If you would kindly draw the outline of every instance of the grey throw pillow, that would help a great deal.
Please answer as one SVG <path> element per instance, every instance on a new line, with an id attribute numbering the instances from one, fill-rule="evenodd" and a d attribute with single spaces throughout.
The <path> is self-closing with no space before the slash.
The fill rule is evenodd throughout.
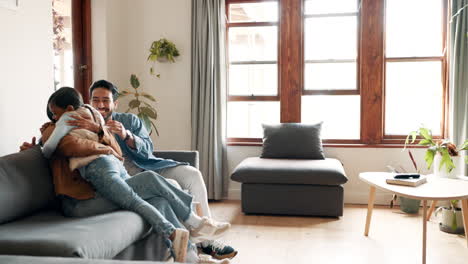
<path id="1" fill-rule="evenodd" d="M 263 142 L 262 158 L 280 158 L 303 159 L 324 159 L 323 149 L 321 139 L 320 137 L 322 122 L 315 124 L 287 123 L 270 125 L 263 124 L 264 133 Z"/>

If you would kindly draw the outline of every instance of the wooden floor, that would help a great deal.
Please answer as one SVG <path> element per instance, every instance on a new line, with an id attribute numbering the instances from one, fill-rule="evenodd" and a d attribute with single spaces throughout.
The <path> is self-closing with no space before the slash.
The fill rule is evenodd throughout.
<path id="1" fill-rule="evenodd" d="M 412 264 L 421 263 L 422 215 L 417 216 L 400 213 L 398 209 L 390 209 L 386 207 L 375 207 L 373 214 L 369 237 L 363 236 L 366 214 L 366 206 L 350 205 L 345 206 L 344 216 L 340 218 L 306 217 L 270 216 L 244 215 L 241 211 L 239 200 L 209 203 L 215 219 L 231 222 L 232 226 L 230 233 L 223 238 L 224 242 L 236 248 L 240 252 L 230 263 L 255 264 L 262 264 L 289 263 L 293 264 L 308 263 L 346 264 L 353 263 L 386 264 Z M 433 219 L 428 223 L 427 258 L 427 264 L 468 264 L 468 250 L 463 236 L 452 235 L 439 231 L 437 221 Z"/>

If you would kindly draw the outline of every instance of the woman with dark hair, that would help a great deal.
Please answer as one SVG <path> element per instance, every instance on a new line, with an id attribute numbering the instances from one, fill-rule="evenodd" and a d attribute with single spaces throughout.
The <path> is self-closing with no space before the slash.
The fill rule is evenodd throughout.
<path id="1" fill-rule="evenodd" d="M 74 88 L 64 87 L 53 93 L 48 102 L 48 115 L 55 124 L 46 128 L 43 132 L 43 141 L 44 145 L 42 149 L 44 156 L 53 160 L 65 156 L 69 162 L 69 174 L 77 173 L 97 191 L 95 192 L 81 188 L 77 192 L 61 183 L 68 181 L 62 179 L 56 180 L 59 176 L 63 178 L 63 173 L 53 169 L 54 179 L 57 194 L 61 194 L 64 213 L 70 216 L 76 216 L 77 207 L 84 203 L 88 207 L 95 206 L 93 213 L 103 213 L 115 210 L 119 208 L 130 210 L 139 214 L 153 226 L 155 232 L 163 234 L 177 261 L 184 261 L 187 252 L 188 234 L 185 226 L 190 229 L 192 238 L 197 242 L 218 237 L 229 229 L 229 223 L 219 223 L 207 218 L 200 218 L 191 211 L 192 196 L 176 188 L 161 176 L 153 171 L 145 171 L 130 178 L 121 161 L 122 153 L 118 144 L 113 136 L 106 128 L 101 114 L 89 105 L 84 105 L 80 94 Z M 67 120 L 73 120 L 73 116 L 77 115 L 97 123 L 100 127 L 100 131 L 95 133 L 85 129 L 75 129 L 67 124 Z M 147 201 L 155 201 L 157 205 L 165 204 L 164 210 L 166 217 L 152 204 Z M 194 246 L 190 246 L 189 250 L 192 260 L 197 260 Z M 102 199 L 109 201 L 106 206 L 102 207 Z"/>

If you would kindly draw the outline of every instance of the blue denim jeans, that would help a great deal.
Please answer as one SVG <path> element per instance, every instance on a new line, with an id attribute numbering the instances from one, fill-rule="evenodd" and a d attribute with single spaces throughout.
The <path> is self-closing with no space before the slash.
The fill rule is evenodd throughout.
<path id="1" fill-rule="evenodd" d="M 65 215 L 72 216 L 86 216 L 106 213 L 120 209 L 125 209 L 135 212 L 141 216 L 152 225 L 154 231 L 163 234 L 166 238 L 173 233 L 175 228 L 186 228 L 180 223 L 179 219 L 183 221 L 187 220 L 191 211 L 192 196 L 175 187 L 158 174 L 152 171 L 146 171 L 138 174 L 132 177 L 128 175 L 121 161 L 111 155 L 106 155 L 97 159 L 86 166 L 80 169 L 81 176 L 91 183 L 96 190 L 97 194 L 95 198 L 86 200 L 77 200 L 72 198 L 66 197 L 62 200 L 62 205 Z"/>

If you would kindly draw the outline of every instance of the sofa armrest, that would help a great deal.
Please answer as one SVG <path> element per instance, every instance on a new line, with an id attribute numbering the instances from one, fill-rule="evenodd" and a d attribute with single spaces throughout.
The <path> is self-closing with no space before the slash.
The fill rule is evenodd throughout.
<path id="1" fill-rule="evenodd" d="M 170 159 L 181 162 L 187 162 L 192 166 L 198 169 L 199 167 L 199 155 L 198 151 L 154 151 L 153 154 L 157 157 L 159 158 Z"/>

